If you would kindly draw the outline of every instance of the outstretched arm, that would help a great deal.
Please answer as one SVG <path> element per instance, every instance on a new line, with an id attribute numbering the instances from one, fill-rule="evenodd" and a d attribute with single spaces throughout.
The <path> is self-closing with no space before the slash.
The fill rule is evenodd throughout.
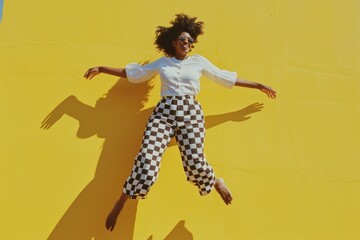
<path id="1" fill-rule="evenodd" d="M 266 94 L 267 94 L 268 97 L 274 99 L 276 98 L 276 91 L 271 88 L 271 87 L 264 85 L 260 83 L 244 80 L 237 78 L 236 83 L 235 81 L 235 86 L 237 86 L 249 88 L 253 88 L 258 89 Z"/>
<path id="2" fill-rule="evenodd" d="M 103 66 L 97 66 L 99 67 L 94 67 L 89 69 L 84 75 L 85 78 L 91 80 L 92 78 L 100 73 L 105 73 L 110 75 L 119 76 L 117 77 L 127 78 L 127 74 L 126 73 L 125 68 L 115 68 Z"/>

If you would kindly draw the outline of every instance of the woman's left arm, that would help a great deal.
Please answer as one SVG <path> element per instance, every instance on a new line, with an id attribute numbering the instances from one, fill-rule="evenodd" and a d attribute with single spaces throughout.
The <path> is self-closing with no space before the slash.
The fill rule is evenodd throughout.
<path id="1" fill-rule="evenodd" d="M 253 88 L 258 89 L 266 94 L 269 98 L 274 99 L 276 98 L 276 91 L 271 88 L 271 87 L 264 85 L 260 83 L 248 81 L 237 78 L 235 84 L 235 86 L 250 88 Z"/>

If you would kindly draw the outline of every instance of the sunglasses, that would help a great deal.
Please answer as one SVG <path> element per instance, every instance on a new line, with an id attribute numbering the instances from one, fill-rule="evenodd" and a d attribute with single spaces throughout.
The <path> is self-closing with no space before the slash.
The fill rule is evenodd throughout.
<path id="1" fill-rule="evenodd" d="M 193 38 L 182 35 L 178 37 L 178 41 L 179 40 L 183 42 L 187 39 L 190 44 L 194 43 L 195 41 Z"/>

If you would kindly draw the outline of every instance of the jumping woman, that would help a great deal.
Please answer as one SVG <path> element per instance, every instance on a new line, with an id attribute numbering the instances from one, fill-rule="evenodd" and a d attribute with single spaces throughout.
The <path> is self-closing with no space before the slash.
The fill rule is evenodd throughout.
<path id="1" fill-rule="evenodd" d="M 204 149 L 205 124 L 202 108 L 195 98 L 198 94 L 200 89 L 200 79 L 202 75 L 225 87 L 230 88 L 237 86 L 257 89 L 265 93 L 268 97 L 274 99 L 277 93 L 270 87 L 259 83 L 238 79 L 237 73 L 219 69 L 203 56 L 197 54 L 189 55 L 197 40 L 198 36 L 203 34 L 204 23 L 199 21 L 194 17 L 190 17 L 184 14 L 178 14 L 174 20 L 170 22 L 171 27 L 158 26 L 155 32 L 156 38 L 154 43 L 156 47 L 164 56 L 149 64 L 143 65 L 132 63 L 123 68 L 115 68 L 100 66 L 91 68 L 83 75 L 87 79 L 91 79 L 100 73 L 104 73 L 124 78 L 133 83 L 140 83 L 146 81 L 159 74 L 161 82 L 161 98 L 149 119 L 145 129 L 140 150 L 136 157 L 132 170 L 124 184 L 122 193 L 109 214 L 106 221 L 106 229 L 113 231 L 118 217 L 127 199 L 144 199 L 158 177 L 162 155 L 173 137 L 175 137 L 181 154 L 183 167 L 188 181 L 197 186 L 200 195 L 204 196 L 211 192 L 214 187 L 225 203 L 229 205 L 232 201 L 232 196 L 223 179 L 215 176 L 213 169 L 205 158 Z"/>

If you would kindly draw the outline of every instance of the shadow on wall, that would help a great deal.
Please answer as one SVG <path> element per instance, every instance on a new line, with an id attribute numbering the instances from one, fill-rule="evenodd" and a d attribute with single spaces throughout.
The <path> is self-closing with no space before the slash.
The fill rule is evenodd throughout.
<path id="1" fill-rule="evenodd" d="M 87 138 L 95 135 L 105 139 L 94 177 L 91 181 L 78 196 L 56 226 L 50 235 L 48 240 L 69 239 L 106 239 L 132 239 L 138 200 L 129 201 L 126 205 L 118 219 L 116 227 L 112 233 L 108 232 L 105 227 L 105 219 L 121 193 L 123 184 L 133 165 L 134 157 L 139 149 L 144 126 L 152 109 L 142 110 L 152 86 L 152 81 L 141 84 L 131 84 L 125 79 L 120 79 L 108 92 L 105 97 L 99 99 L 94 107 L 82 103 L 74 96 L 70 96 L 58 105 L 45 119 L 42 124 L 42 128 L 48 129 L 65 114 L 74 118 L 80 122 L 76 137 Z"/>
<path id="2" fill-rule="evenodd" d="M 193 240 L 193 236 L 191 232 L 185 227 L 185 221 L 183 220 L 181 220 L 174 228 L 164 239 L 165 240 Z M 146 240 L 153 240 L 153 237 L 151 236 Z"/>
<path id="3" fill-rule="evenodd" d="M 185 227 L 185 221 L 183 220 L 181 220 L 174 228 L 165 238 L 164 240 L 193 240 L 193 236 L 191 232 Z"/>
<path id="4" fill-rule="evenodd" d="M 153 80 L 140 84 L 133 84 L 124 79 L 121 79 L 109 90 L 105 97 L 99 99 L 94 107 L 84 104 L 74 96 L 69 96 L 54 109 L 42 122 L 42 128 L 48 129 L 65 114 L 79 121 L 77 137 L 86 138 L 96 135 L 105 139 L 93 180 L 84 188 L 65 213 L 49 236 L 48 240 L 81 239 L 115 239 L 133 240 L 133 236 L 138 200 L 132 200 L 127 202 L 119 217 L 114 231 L 110 233 L 105 227 L 105 219 L 121 193 L 123 184 L 131 170 L 136 155 L 140 146 L 144 127 L 153 108 L 141 110 L 148 99 L 148 95 L 153 87 Z M 261 111 L 263 104 L 255 103 L 235 112 L 205 117 L 207 129 L 228 121 L 243 121 L 250 118 L 249 114 Z M 193 239 L 191 234 L 184 226 L 185 221 L 181 220 L 165 239 L 177 239 L 188 240 Z M 174 146 L 174 141 L 170 144 Z"/>

